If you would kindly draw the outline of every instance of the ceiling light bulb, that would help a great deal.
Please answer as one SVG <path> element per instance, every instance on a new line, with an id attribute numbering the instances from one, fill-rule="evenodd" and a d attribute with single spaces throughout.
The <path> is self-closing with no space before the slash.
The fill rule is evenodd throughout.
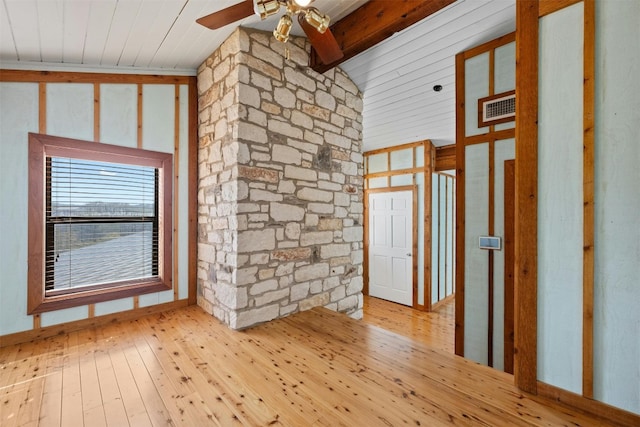
<path id="1" fill-rule="evenodd" d="M 329 16 L 321 14 L 316 8 L 310 8 L 305 11 L 305 18 L 307 22 L 315 28 L 318 32 L 322 34 L 328 29 L 330 20 Z"/>
<path id="2" fill-rule="evenodd" d="M 273 32 L 275 38 L 279 41 L 285 43 L 288 41 L 290 31 L 292 27 L 293 23 L 291 18 L 288 14 L 284 14 L 280 19 L 276 28 Z"/>
<path id="3" fill-rule="evenodd" d="M 278 12 L 280 8 L 280 3 L 276 0 L 257 0 L 254 9 L 257 15 L 259 15 L 262 20 L 266 19 L 269 16 L 274 14 Z"/>
<path id="4" fill-rule="evenodd" d="M 295 4 L 299 6 L 300 7 L 306 7 L 313 1 L 311 0 L 293 0 Z"/>

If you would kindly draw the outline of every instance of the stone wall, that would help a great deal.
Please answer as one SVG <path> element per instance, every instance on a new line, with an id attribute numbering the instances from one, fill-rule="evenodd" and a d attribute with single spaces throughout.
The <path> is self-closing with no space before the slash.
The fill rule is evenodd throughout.
<path id="1" fill-rule="evenodd" d="M 306 38 L 293 38 L 285 45 L 277 41 L 268 33 L 239 28 L 198 69 L 199 111 L 199 185 L 198 304 L 235 330 L 318 306 L 324 306 L 358 318 L 362 316 L 363 230 L 363 171 L 361 147 L 362 96 L 347 75 L 338 68 L 321 75 L 308 68 L 308 48 Z"/>

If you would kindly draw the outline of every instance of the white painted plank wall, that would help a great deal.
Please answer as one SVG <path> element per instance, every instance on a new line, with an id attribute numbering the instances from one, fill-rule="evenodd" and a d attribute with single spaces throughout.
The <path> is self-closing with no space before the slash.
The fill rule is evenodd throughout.
<path id="1" fill-rule="evenodd" d="M 583 246 L 583 62 L 583 3 L 578 3 L 540 19 L 539 103 L 542 107 L 539 114 L 538 191 L 539 195 L 538 210 L 538 379 L 578 394 L 582 393 L 582 298 L 583 276 L 582 272 Z"/>

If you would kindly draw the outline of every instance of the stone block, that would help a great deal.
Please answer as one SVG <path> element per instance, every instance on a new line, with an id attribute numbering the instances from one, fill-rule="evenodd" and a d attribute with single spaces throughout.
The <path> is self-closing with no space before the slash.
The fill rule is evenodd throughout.
<path id="1" fill-rule="evenodd" d="M 294 271 L 294 279 L 298 282 L 303 282 L 326 277 L 329 275 L 329 265 L 326 263 L 322 263 L 318 264 L 313 264 L 301 267 Z"/>
<path id="2" fill-rule="evenodd" d="M 272 202 L 270 201 L 278 202 L 283 200 L 283 195 L 259 189 L 250 189 L 250 195 L 249 200 L 256 202 L 261 201 L 265 201 Z"/>
<path id="3" fill-rule="evenodd" d="M 290 165 L 286 165 L 284 172 L 284 177 L 290 179 L 302 180 L 311 181 L 317 181 L 317 172 L 313 170 L 306 168 L 299 167 Z"/>
<path id="4" fill-rule="evenodd" d="M 269 206 L 269 213 L 271 217 L 276 221 L 283 221 L 287 222 L 294 221 L 301 221 L 304 217 L 305 211 L 302 207 L 293 205 L 278 203 L 273 202 Z"/>
<path id="5" fill-rule="evenodd" d="M 262 295 L 255 298 L 255 304 L 257 307 L 277 301 L 281 300 L 288 297 L 290 293 L 290 288 L 285 288 L 287 289 L 282 289 L 274 291 L 268 292 Z"/>
<path id="6" fill-rule="evenodd" d="M 270 305 L 254 309 L 238 312 L 230 312 L 229 326 L 233 329 L 243 329 L 254 325 L 272 320 L 278 317 L 280 309 L 279 303 Z"/>
<path id="7" fill-rule="evenodd" d="M 333 231 L 320 231 L 318 232 L 303 232 L 301 235 L 300 242 L 301 246 L 305 246 L 320 245 L 329 243 L 333 242 Z"/>
<path id="8" fill-rule="evenodd" d="M 271 252 L 271 259 L 281 261 L 291 261 L 308 260 L 311 255 L 311 248 L 292 248 L 290 249 L 281 249 L 275 250 Z M 291 274 L 289 272 L 284 274 Z M 281 274 L 275 273 L 280 276 Z"/>
<path id="9" fill-rule="evenodd" d="M 238 122 L 238 132 L 237 137 L 240 139 L 264 144 L 268 142 L 267 133 L 265 128 L 251 123 L 245 122 Z"/>
<path id="10" fill-rule="evenodd" d="M 350 254 L 351 250 L 350 244 L 345 243 L 343 244 L 330 244 L 321 246 L 320 251 L 320 256 L 322 259 L 326 259 L 334 257 L 339 257 L 346 256 Z"/>
<path id="11" fill-rule="evenodd" d="M 305 187 L 297 192 L 297 197 L 302 200 L 317 202 L 331 202 L 333 198 L 333 194 L 332 192 Z"/>
<path id="12" fill-rule="evenodd" d="M 272 158 L 274 161 L 287 164 L 300 165 L 302 157 L 300 151 L 294 148 L 288 146 L 282 145 L 272 145 Z"/>
<path id="13" fill-rule="evenodd" d="M 259 282 L 254 284 L 250 287 L 249 294 L 253 296 L 278 289 L 278 281 L 274 279 L 268 280 Z"/>
<path id="14" fill-rule="evenodd" d="M 274 170 L 256 167 L 252 167 L 240 165 L 238 168 L 238 178 L 246 178 L 250 180 L 255 180 L 263 182 L 273 183 L 277 183 L 279 179 L 278 171 Z"/>
<path id="15" fill-rule="evenodd" d="M 315 307 L 327 305 L 330 301 L 330 294 L 327 292 L 323 292 L 325 293 L 315 295 L 309 298 L 300 301 L 299 305 L 300 311 L 305 311 Z"/>
<path id="16" fill-rule="evenodd" d="M 309 293 L 310 285 L 309 281 L 304 283 L 302 283 L 295 285 L 291 286 L 290 301 L 297 301 L 307 297 Z"/>
<path id="17" fill-rule="evenodd" d="M 285 108 L 293 109 L 296 105 L 296 97 L 295 93 L 290 90 L 282 87 L 278 87 L 274 89 L 274 100 L 280 105 Z"/>
<path id="18" fill-rule="evenodd" d="M 218 302 L 231 309 L 240 309 L 246 307 L 248 303 L 247 287 L 237 287 L 221 283 L 217 283 L 213 289 L 215 298 Z"/>
<path id="19" fill-rule="evenodd" d="M 275 233 L 274 229 L 265 229 L 263 230 L 253 230 L 243 231 L 238 233 L 238 253 L 256 252 L 266 250 L 271 250 L 275 248 Z"/>

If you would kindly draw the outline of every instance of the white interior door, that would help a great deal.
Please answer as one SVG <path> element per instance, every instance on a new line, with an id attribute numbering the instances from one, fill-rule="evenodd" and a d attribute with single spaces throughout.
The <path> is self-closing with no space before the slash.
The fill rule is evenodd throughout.
<path id="1" fill-rule="evenodd" d="M 370 193 L 368 202 L 369 210 L 368 216 L 369 234 L 369 295 L 405 305 L 412 306 L 413 300 L 412 248 L 413 244 L 412 224 L 413 220 L 413 191 L 398 191 L 396 192 Z"/>

